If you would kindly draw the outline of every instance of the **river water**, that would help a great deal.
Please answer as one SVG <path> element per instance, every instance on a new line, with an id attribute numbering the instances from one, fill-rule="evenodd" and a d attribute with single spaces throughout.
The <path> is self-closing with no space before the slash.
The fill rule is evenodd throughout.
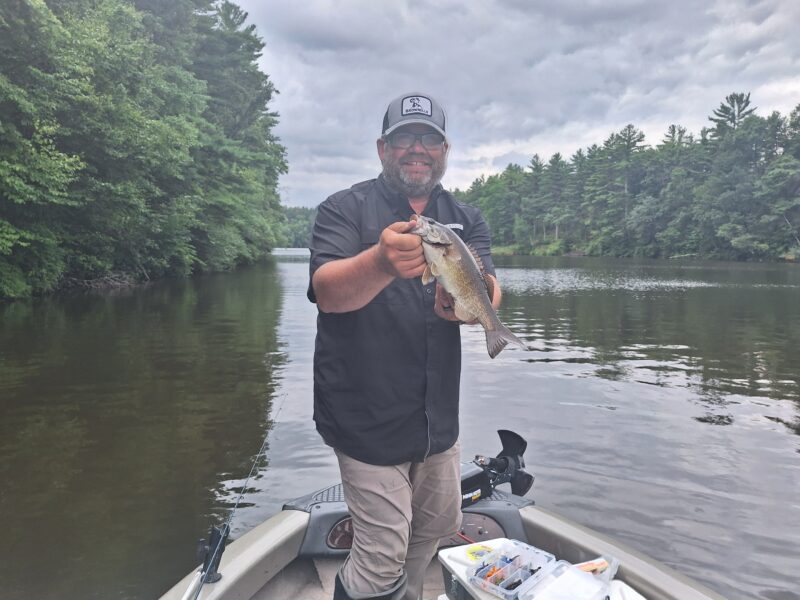
<path id="1" fill-rule="evenodd" d="M 499 317 L 529 345 L 528 352 L 510 347 L 491 361 L 479 326 L 464 327 L 461 422 L 463 459 L 499 451 L 496 429 L 512 428 L 529 441 L 526 461 L 537 480 L 529 495 L 539 503 L 659 559 L 732 599 L 800 599 L 800 270 L 797 266 L 516 257 L 496 259 L 505 297 Z M 0 598 L 155 598 L 193 567 L 196 538 L 205 536 L 210 522 L 226 518 L 239 496 L 265 435 L 268 443 L 232 520 L 235 537 L 276 511 L 287 500 L 337 482 L 337 469 L 331 450 L 322 444 L 313 427 L 311 369 L 316 309 L 306 300 L 307 262 L 302 251 L 285 251 L 268 262 L 236 271 L 108 294 L 60 297 L 0 306 L 0 514 L 5 528 L 0 540 Z"/>

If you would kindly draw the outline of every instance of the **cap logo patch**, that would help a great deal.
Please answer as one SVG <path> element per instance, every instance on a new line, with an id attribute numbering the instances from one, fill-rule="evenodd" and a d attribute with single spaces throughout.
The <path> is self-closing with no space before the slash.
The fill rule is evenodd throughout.
<path id="1" fill-rule="evenodd" d="M 421 114 L 430 117 L 432 116 L 432 107 L 430 99 L 422 96 L 412 96 L 403 98 L 401 112 L 401 116 L 416 114 Z"/>

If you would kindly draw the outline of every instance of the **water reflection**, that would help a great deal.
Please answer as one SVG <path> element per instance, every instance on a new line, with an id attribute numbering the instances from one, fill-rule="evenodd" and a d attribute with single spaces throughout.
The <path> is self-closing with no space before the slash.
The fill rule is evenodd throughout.
<path id="1" fill-rule="evenodd" d="M 738 395 L 800 401 L 800 362 L 794 349 L 800 342 L 800 269 L 790 265 L 748 266 L 740 271 L 728 265 L 694 265 L 626 264 L 590 261 L 582 267 L 500 268 L 499 275 L 507 292 L 503 315 L 505 321 L 526 340 L 532 351 L 525 359 L 532 363 L 558 363 L 571 366 L 570 375 L 581 377 L 598 377 L 614 381 L 634 381 L 655 386 L 692 389 L 710 409 L 718 410 Z M 711 424 L 732 424 L 731 415 L 717 414 L 704 420 Z M 520 264 L 518 258 L 499 262 Z"/>
<path id="2" fill-rule="evenodd" d="M 509 348 L 493 361 L 486 356 L 483 329 L 464 326 L 461 420 L 462 459 L 499 450 L 495 429 L 512 427 L 530 442 L 525 460 L 537 479 L 531 495 L 542 505 L 610 535 L 682 571 L 734 600 L 790 597 L 800 565 L 800 507 L 789 499 L 797 496 L 800 472 L 796 458 L 798 358 L 792 350 L 798 343 L 797 272 L 783 266 L 758 268 L 715 265 L 703 267 L 586 260 L 565 264 L 519 258 L 499 261 L 501 281 L 511 281 L 500 317 L 527 341 L 530 351 Z M 269 436 L 269 467 L 262 469 L 245 497 L 248 504 L 234 519 L 234 535 L 239 535 L 281 508 L 284 502 L 335 482 L 339 476 L 332 451 L 323 445 L 311 420 L 311 370 L 315 309 L 305 299 L 308 266 L 291 260 L 278 262 L 287 300 L 277 335 L 289 358 L 280 368 L 277 403 L 282 403 Z M 244 482 L 233 477 L 226 482 L 225 497 L 231 498 Z M 561 278 L 562 266 L 573 275 Z"/>
<path id="3" fill-rule="evenodd" d="M 540 503 L 664 561 L 735 600 L 791 598 L 800 566 L 800 464 L 798 460 L 800 424 L 800 269 L 790 265 L 685 264 L 584 259 L 497 259 L 505 291 L 501 319 L 525 340 L 531 350 L 509 349 L 489 360 L 481 327 L 464 327 L 461 420 L 462 458 L 498 451 L 495 429 L 512 427 L 530 442 L 525 460 L 537 479 L 531 495 Z M 4 598 L 58 598 L 68 589 L 85 598 L 153 598 L 193 568 L 195 540 L 206 533 L 211 522 L 225 519 L 242 494 L 233 522 L 234 538 L 274 513 L 288 500 L 337 482 L 336 459 L 313 428 L 311 370 L 316 308 L 306 300 L 307 253 L 296 252 L 263 265 L 226 274 L 152 286 L 115 295 L 61 298 L 0 307 L 0 512 L 11 522 L 0 542 L 0 567 Z M 254 460 L 257 473 L 245 482 Z"/>
<path id="4" fill-rule="evenodd" d="M 239 473 L 271 424 L 267 419 L 274 387 L 264 363 L 264 353 L 274 349 L 281 289 L 273 263 L 252 270 L 155 285 L 111 295 L 72 296 L 10 305 L 0 309 L 0 504 L 0 512 L 9 524 L 0 543 L 0 570 L 4 598 L 60 598 L 68 589 L 81 598 L 152 598 L 171 584 L 178 572 L 190 570 L 194 562 L 194 542 L 214 518 L 225 514 L 225 506 L 214 504 L 220 473 Z"/>
<path id="5" fill-rule="evenodd" d="M 513 267 L 501 259 L 500 280 L 514 282 L 504 299 L 501 317 L 531 348 L 528 353 L 508 348 L 493 363 L 486 357 L 479 328 L 466 328 L 461 422 L 464 456 L 486 451 L 486 432 L 511 425 L 530 442 L 526 461 L 538 478 L 533 493 L 538 503 L 621 540 L 699 580 L 731 599 L 792 597 L 800 564 L 800 506 L 792 500 L 800 491 L 800 466 L 797 461 L 800 366 L 800 287 L 795 266 L 744 267 L 744 275 L 722 267 L 712 269 L 636 266 L 624 261 L 587 261 L 577 266 L 515 260 Z M 630 266 L 641 271 L 641 276 L 619 274 Z M 564 266 L 569 274 L 563 278 L 542 269 L 557 271 Z"/>

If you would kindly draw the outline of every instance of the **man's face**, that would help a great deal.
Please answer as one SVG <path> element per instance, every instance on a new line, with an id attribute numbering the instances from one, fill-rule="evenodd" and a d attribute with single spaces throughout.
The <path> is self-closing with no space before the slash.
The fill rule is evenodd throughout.
<path id="1" fill-rule="evenodd" d="M 443 143 L 432 147 L 423 145 L 423 141 L 418 138 L 414 140 L 411 146 L 407 148 L 396 148 L 388 141 L 381 138 L 378 142 L 378 152 L 382 163 L 384 176 L 391 185 L 409 198 L 416 198 L 427 197 L 433 189 L 441 180 L 446 169 L 449 144 Z M 391 140 L 392 135 L 399 133 L 406 134 L 417 134 L 436 133 L 434 129 L 422 124 L 410 124 L 400 128 L 388 136 Z"/>

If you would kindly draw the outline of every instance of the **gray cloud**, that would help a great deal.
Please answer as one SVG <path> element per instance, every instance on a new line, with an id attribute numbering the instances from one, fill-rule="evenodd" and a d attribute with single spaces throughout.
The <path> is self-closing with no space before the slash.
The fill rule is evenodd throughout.
<path id="1" fill-rule="evenodd" d="M 738 0 L 653 2 L 649 0 L 571 0 L 549 3 L 520 0 L 385 2 L 355 0 L 306 2 L 239 0 L 267 44 L 261 64 L 281 92 L 272 106 L 281 114 L 277 132 L 288 149 L 290 171 L 280 182 L 285 204 L 313 206 L 335 191 L 377 174 L 379 166 L 374 144 L 386 104 L 395 96 L 410 90 L 424 90 L 438 98 L 447 108 L 453 147 L 444 184 L 465 189 L 478 175 L 497 173 L 510 162 L 526 165 L 535 152 L 546 161 L 553 152 L 568 156 L 631 123 L 644 131 L 650 144 L 658 143 L 669 124 L 681 124 L 696 134 L 728 92 L 747 91 L 761 115 L 777 110 L 786 116 L 800 101 L 800 38 L 793 29 L 800 20 L 800 3 L 790 0 Z"/>

